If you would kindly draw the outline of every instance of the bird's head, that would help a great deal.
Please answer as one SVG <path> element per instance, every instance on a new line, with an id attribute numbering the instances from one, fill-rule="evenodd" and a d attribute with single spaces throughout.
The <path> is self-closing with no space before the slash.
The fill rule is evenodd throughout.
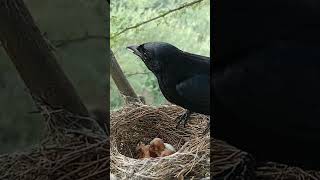
<path id="1" fill-rule="evenodd" d="M 150 143 L 150 151 L 157 154 L 159 157 L 161 153 L 165 148 L 165 145 L 162 139 L 158 138 L 154 138 Z"/>
<path id="2" fill-rule="evenodd" d="M 156 74 L 160 72 L 168 63 L 174 59 L 173 57 L 178 55 L 180 52 L 180 50 L 174 46 L 168 43 L 160 42 L 149 42 L 140 45 L 136 45 L 128 46 L 127 48 L 140 58 L 145 64 L 148 68 L 151 71 Z"/>

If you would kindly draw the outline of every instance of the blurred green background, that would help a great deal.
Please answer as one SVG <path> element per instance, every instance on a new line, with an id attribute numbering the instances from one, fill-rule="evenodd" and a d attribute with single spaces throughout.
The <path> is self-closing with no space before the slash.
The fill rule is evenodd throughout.
<path id="1" fill-rule="evenodd" d="M 203 0 L 202 2 L 175 12 L 165 17 L 128 31 L 110 40 L 111 47 L 119 63 L 137 94 L 145 97 L 147 104 L 159 105 L 165 102 L 155 78 L 138 58 L 124 48 L 133 44 L 140 44 L 151 41 L 164 41 L 172 44 L 185 51 L 208 56 L 210 52 L 210 0 Z M 27 92 L 23 83 L 4 50 L 0 46 L 0 154 L 17 150 L 21 151 L 33 144 L 38 143 L 44 130 L 44 122 L 40 114 L 32 114 L 28 112 L 37 110 Z M 88 35 L 106 36 L 108 27 L 106 4 L 106 0 L 92 0 L 88 1 L 82 0 L 24 0 L 41 31 L 46 33 L 46 37 L 51 41 L 75 39 Z M 109 92 L 108 87 L 107 54 L 106 38 L 89 39 L 68 44 L 56 49 L 58 60 L 65 72 L 76 88 L 82 99 L 88 108 L 98 107 L 102 108 L 107 107 L 109 101 L 107 97 Z M 111 0 L 110 28 L 111 36 L 126 28 L 154 17 L 191 1 L 193 0 L 141 0 L 137 1 L 127 0 Z M 111 79 L 110 84 L 110 105 L 113 110 L 123 106 L 122 98 Z"/>
<path id="2" fill-rule="evenodd" d="M 17 150 L 21 151 L 33 144 L 38 143 L 42 135 L 44 128 L 44 122 L 42 118 L 39 114 L 32 114 L 28 113 L 37 109 L 26 90 L 24 84 L 4 50 L 0 46 L 0 150 L 0 154 Z M 60 40 L 76 39 L 88 35 L 107 36 L 107 27 L 106 4 L 105 0 L 92 0 L 88 1 L 80 0 L 24 0 L 35 21 L 42 33 L 46 32 L 46 37 L 53 42 Z M 56 49 L 56 53 L 59 63 L 75 87 L 84 102 L 88 108 L 98 107 L 106 109 L 109 102 L 107 98 L 109 92 L 108 87 L 106 50 L 106 38 L 89 39 L 70 43 Z"/>
<path id="3" fill-rule="evenodd" d="M 194 1 L 190 0 L 141 0 L 137 1 L 121 0 L 113 0 L 111 3 L 111 25 L 110 29 L 111 35 L 111 47 L 117 60 L 133 88 L 138 95 L 144 96 L 147 104 L 159 105 L 166 102 L 159 89 L 154 75 L 149 72 L 141 60 L 126 49 L 127 45 L 139 44 L 152 41 L 161 41 L 170 43 L 182 50 L 201 55 L 210 56 L 210 0 L 204 0 L 191 6 L 172 13 L 164 17 L 128 31 L 118 36 L 113 36 L 118 32 L 126 28 L 158 16 L 170 10 Z M 110 86 L 110 106 L 113 111 L 123 106 L 123 99 L 119 93 L 117 88 L 111 79 Z"/>

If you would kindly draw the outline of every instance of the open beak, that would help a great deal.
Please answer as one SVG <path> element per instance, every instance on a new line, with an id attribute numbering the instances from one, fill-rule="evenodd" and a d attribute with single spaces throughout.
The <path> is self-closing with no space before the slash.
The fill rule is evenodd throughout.
<path id="1" fill-rule="evenodd" d="M 138 56 L 142 59 L 143 59 L 143 55 L 138 51 L 138 47 L 140 46 L 136 45 L 131 45 L 133 46 L 128 46 L 127 49 L 131 51 L 133 53 Z"/>

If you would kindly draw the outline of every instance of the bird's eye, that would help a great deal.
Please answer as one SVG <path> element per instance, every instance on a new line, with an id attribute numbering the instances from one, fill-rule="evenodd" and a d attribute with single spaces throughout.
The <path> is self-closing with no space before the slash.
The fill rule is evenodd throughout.
<path id="1" fill-rule="evenodd" d="M 141 51 L 139 51 L 143 54 L 144 60 L 148 60 L 150 54 L 149 53 L 145 48 L 144 46 L 141 46 Z"/>

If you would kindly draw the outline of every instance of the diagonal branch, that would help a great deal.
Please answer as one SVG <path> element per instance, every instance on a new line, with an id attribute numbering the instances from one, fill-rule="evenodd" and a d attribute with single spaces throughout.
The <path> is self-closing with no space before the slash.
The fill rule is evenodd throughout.
<path id="1" fill-rule="evenodd" d="M 181 6 L 174 9 L 168 11 L 162 14 L 160 14 L 160 15 L 150 19 L 136 24 L 132 26 L 131 26 L 119 31 L 120 32 L 115 33 L 115 35 L 111 36 L 111 40 L 112 39 L 126 32 L 127 31 L 137 28 L 143 25 L 151 22 L 164 17 L 172 13 L 180 10 L 194 5 L 199 3 L 203 1 L 204 0 L 198 0 L 188 3 L 185 4 Z"/>
<path id="2" fill-rule="evenodd" d="M 128 73 L 124 74 L 128 77 L 129 77 L 137 75 L 148 74 L 153 74 L 150 72 L 136 72 L 134 73 Z"/>
<path id="3" fill-rule="evenodd" d="M 39 98 L 52 110 L 58 110 L 62 109 L 75 115 L 83 117 L 88 117 L 89 113 L 73 85 L 57 61 L 56 57 L 52 51 L 50 46 L 39 29 L 35 24 L 34 20 L 26 6 L 23 0 L 0 0 L 0 41 L 3 47 L 29 91 L 36 103 Z M 82 119 L 79 123 L 88 129 L 92 129 L 96 124 Z M 69 126 L 58 115 L 54 115 L 64 127 L 68 128 Z"/>
<path id="4" fill-rule="evenodd" d="M 110 69 L 112 78 L 121 94 L 124 95 L 127 101 L 134 101 L 138 99 L 138 97 L 134 90 L 131 86 L 129 82 L 125 76 L 113 53 L 111 49 L 110 50 Z"/>

